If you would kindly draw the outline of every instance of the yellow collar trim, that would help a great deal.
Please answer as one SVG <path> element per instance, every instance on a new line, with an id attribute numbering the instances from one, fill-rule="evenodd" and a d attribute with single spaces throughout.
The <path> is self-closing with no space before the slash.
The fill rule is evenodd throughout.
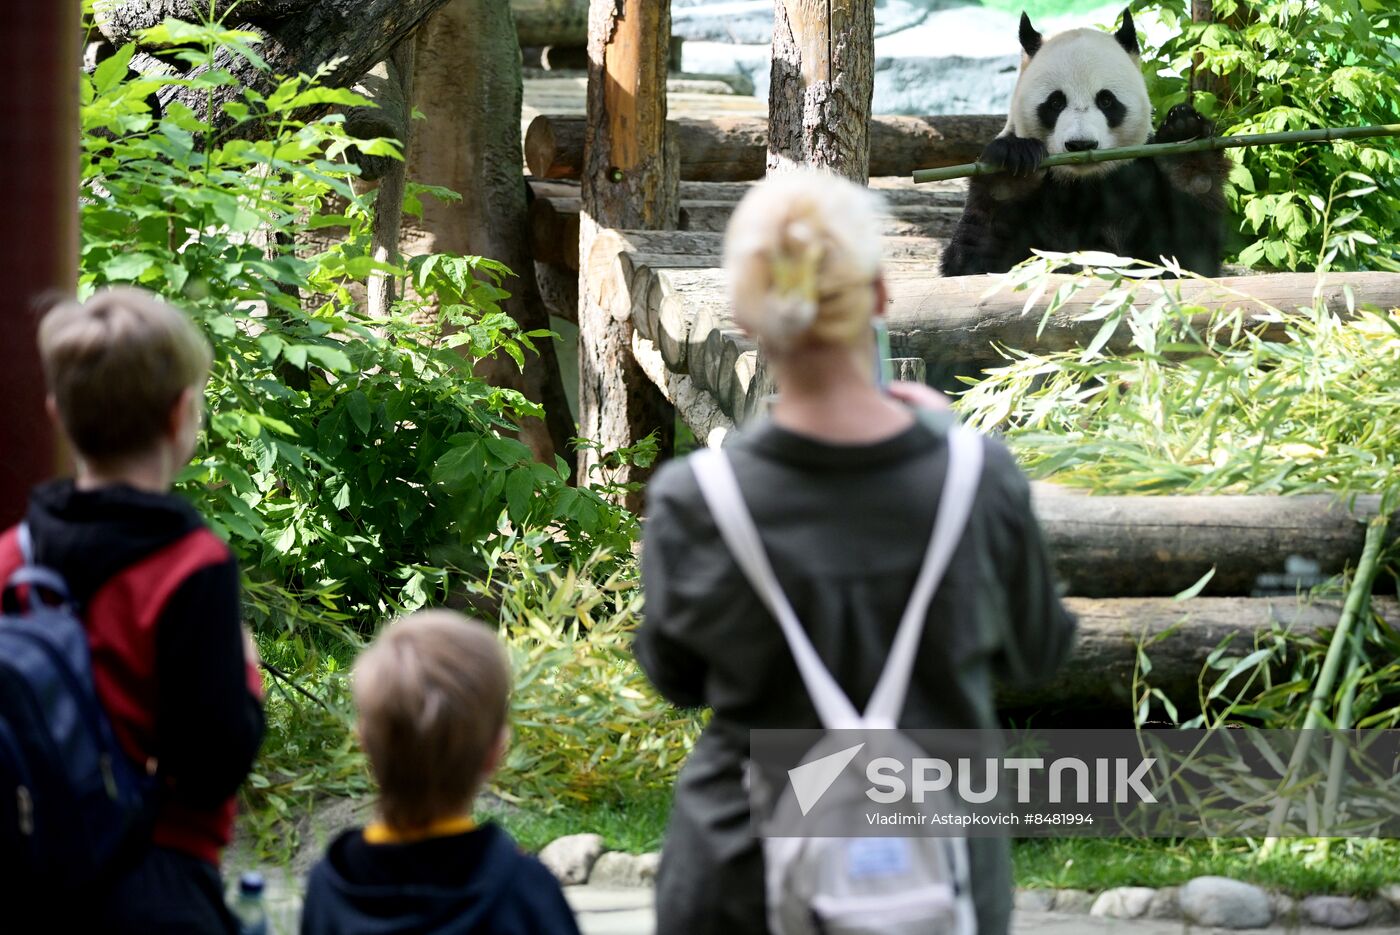
<path id="1" fill-rule="evenodd" d="M 382 822 L 376 821 L 366 826 L 363 831 L 364 840 L 370 845 L 410 843 L 431 838 L 449 836 L 466 833 L 475 830 L 478 825 L 471 816 L 456 816 L 435 821 L 423 828 L 405 832 L 394 829 Z"/>

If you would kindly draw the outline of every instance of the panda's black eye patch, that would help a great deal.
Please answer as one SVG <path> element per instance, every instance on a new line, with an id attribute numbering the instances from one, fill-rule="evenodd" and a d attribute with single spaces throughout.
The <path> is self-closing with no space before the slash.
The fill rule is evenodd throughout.
<path id="1" fill-rule="evenodd" d="M 1126 115 L 1126 107 L 1109 89 L 1103 89 L 1096 95 L 1096 105 L 1105 115 L 1108 125 L 1112 128 L 1118 127 L 1123 121 Z"/>
<path id="2" fill-rule="evenodd" d="M 1053 129 L 1060 114 L 1067 106 L 1067 97 L 1062 91 L 1057 90 L 1048 95 L 1045 99 L 1037 108 L 1037 115 L 1040 122 L 1047 130 Z"/>

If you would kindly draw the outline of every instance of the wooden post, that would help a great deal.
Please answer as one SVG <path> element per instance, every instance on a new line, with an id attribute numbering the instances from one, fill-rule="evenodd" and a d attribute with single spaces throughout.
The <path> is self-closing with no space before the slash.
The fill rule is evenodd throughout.
<path id="1" fill-rule="evenodd" d="M 579 435 L 600 445 L 604 453 L 627 447 L 656 431 L 663 455 L 669 453 L 674 433 L 674 412 L 659 389 L 646 376 L 632 354 L 629 298 L 612 287 L 616 240 L 598 235 L 608 228 L 645 229 L 675 228 L 678 218 L 678 158 L 668 149 L 666 130 L 666 81 L 670 27 L 670 0 L 592 0 L 589 25 L 588 122 L 581 183 L 579 353 Z M 599 452 L 584 451 L 580 458 L 580 479 L 587 482 Z M 642 482 L 648 472 L 628 469 L 612 479 L 622 482 Z M 626 497 L 629 508 L 641 508 L 640 492 Z"/>
<path id="2" fill-rule="evenodd" d="M 422 218 L 405 218 L 401 247 L 405 254 L 440 252 L 484 256 L 501 261 L 516 274 L 503 285 L 512 295 L 501 306 L 526 332 L 550 328 L 548 314 L 539 296 L 529 244 L 526 185 L 521 159 L 522 76 L 515 30 L 509 6 L 499 0 L 452 0 L 436 12 L 415 35 L 414 102 L 428 119 L 413 130 L 407 165 L 408 179 L 449 188 L 464 195 L 461 204 L 424 197 Z M 477 373 L 494 384 L 514 388 L 545 408 L 545 420 L 522 419 L 521 437 L 538 459 L 552 464 L 555 455 L 571 460 L 569 442 L 575 434 L 553 341 L 539 339 L 539 356 L 527 356 L 524 371 L 504 355 L 478 363 Z"/>
<path id="3" fill-rule="evenodd" d="M 79 11 L 79 0 L 0 3 L 0 35 L 4 35 L 12 57 L 8 87 L 0 99 L 0 161 L 7 175 L 6 209 L 0 218 L 0 417 L 0 528 L 21 519 L 30 486 L 52 475 L 57 462 L 55 439 L 44 411 L 44 384 L 35 344 L 36 302 L 48 294 L 71 295 L 77 281 Z"/>
<path id="4" fill-rule="evenodd" d="M 799 164 L 826 167 L 861 184 L 868 180 L 869 131 L 874 71 L 874 0 L 776 0 L 770 88 L 769 171 L 783 171 Z"/>

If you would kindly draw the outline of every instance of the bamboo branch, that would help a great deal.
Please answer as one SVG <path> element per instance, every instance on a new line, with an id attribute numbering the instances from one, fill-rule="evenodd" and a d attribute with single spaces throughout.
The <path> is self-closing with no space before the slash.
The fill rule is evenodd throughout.
<path id="1" fill-rule="evenodd" d="M 1180 142 L 1151 144 L 1107 149 L 1060 153 L 1049 156 L 1041 162 L 1039 168 L 1043 169 L 1061 166 L 1082 165 L 1147 157 L 1170 156 L 1205 151 L 1245 147 L 1296 144 L 1311 144 L 1345 140 L 1400 136 L 1400 124 L 1329 128 L 1234 136 L 1212 137 Z M 1005 172 L 1005 166 L 979 162 L 949 167 L 914 170 L 913 179 L 915 183 L 933 182 Z"/>

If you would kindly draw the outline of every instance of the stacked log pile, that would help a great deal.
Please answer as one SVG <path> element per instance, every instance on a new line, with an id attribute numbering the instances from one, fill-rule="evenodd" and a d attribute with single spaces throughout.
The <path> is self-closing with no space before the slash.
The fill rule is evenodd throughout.
<path id="1" fill-rule="evenodd" d="M 1328 496 L 1096 497 L 1040 483 L 1033 485 L 1033 504 L 1080 631 L 1067 666 L 1047 685 L 1001 684 L 998 699 L 1001 708 L 1097 708 L 1127 717 L 1142 644 L 1152 664 L 1147 680 L 1188 713 L 1195 707 L 1207 658 L 1225 642 L 1238 658 L 1284 634 L 1321 639 L 1338 621 L 1341 597 L 1252 596 L 1262 576 L 1278 575 L 1294 555 L 1313 560 L 1321 575 L 1335 575 L 1354 565 L 1361 552 L 1365 523 L 1380 506 L 1374 497 L 1343 504 Z M 580 258 L 578 180 L 583 131 L 580 120 L 542 115 L 531 124 L 525 145 L 532 192 L 531 226 L 536 258 L 561 283 L 582 282 L 597 302 L 631 324 L 633 357 L 703 442 L 719 445 L 728 430 L 761 412 L 774 388 L 756 347 L 731 318 L 720 260 L 723 226 L 751 182 L 763 175 L 767 143 L 764 121 L 743 115 L 672 120 L 681 155 L 679 230 L 602 232 L 591 252 Z M 960 125 L 929 118 L 873 119 L 871 184 L 889 205 L 884 241 L 892 352 L 946 374 L 951 366 L 967 374 L 1002 362 L 997 346 L 1047 351 L 1083 346 L 1102 323 L 1079 320 L 1102 293 L 1102 285 L 1077 293 L 1040 327 L 1045 298 L 1027 312 L 1025 294 L 996 289 L 1000 277 L 938 278 L 940 252 L 961 210 L 965 189 L 959 184 L 916 187 L 881 175 L 973 156 L 1002 126 L 998 118 L 968 118 Z M 1179 283 L 1183 302 L 1209 309 L 1251 296 L 1286 312 L 1313 303 L 1315 274 L 1280 274 Z M 1328 275 L 1321 298 L 1336 313 L 1347 316 L 1358 303 L 1400 308 L 1400 276 L 1378 273 Z M 1378 594 L 1371 607 L 1390 627 L 1400 627 L 1400 603 Z M 1255 321 L 1272 338 L 1287 339 L 1282 322 Z M 1195 597 L 1176 599 L 1211 573 Z M 894 165 L 880 164 L 880 153 L 893 153 Z"/>
<path id="2" fill-rule="evenodd" d="M 1341 600 L 1249 596 L 1259 576 L 1280 572 L 1291 555 L 1316 560 L 1323 575 L 1340 573 L 1360 556 L 1366 519 L 1379 507 L 1375 497 L 1344 505 L 1327 496 L 1093 497 L 1037 483 L 1033 503 L 1080 626 L 1076 648 L 1064 671 L 1043 685 L 1004 684 L 998 698 L 1003 708 L 1049 705 L 1128 711 L 1139 643 L 1152 640 L 1150 685 L 1164 691 L 1184 711 L 1192 709 L 1207 656 L 1227 639 L 1240 657 L 1277 632 L 1318 638 L 1336 624 Z M 730 423 L 741 423 L 760 410 L 772 389 L 754 343 L 736 326 L 729 312 L 722 273 L 717 267 L 718 234 L 686 231 L 612 232 L 615 261 L 600 285 L 634 326 L 634 353 L 700 438 L 718 444 Z M 893 262 L 887 274 L 890 297 L 888 312 L 895 353 L 922 357 L 932 364 L 990 360 L 992 345 L 1062 349 L 1089 340 L 1100 323 L 1076 321 L 1098 294 L 1092 290 L 1074 298 L 1037 336 L 1039 313 L 1023 314 L 1024 294 L 990 293 L 997 277 L 939 278 L 928 269 L 912 270 Z M 1284 274 L 1181 284 L 1186 301 L 1203 307 L 1236 302 L 1239 289 L 1284 309 L 1309 304 L 1316 278 L 1309 274 Z M 1322 297 L 1338 313 L 1347 314 L 1349 290 L 1357 301 L 1400 307 L 1400 275 L 1364 273 L 1330 276 Z M 886 248 L 929 266 L 938 241 L 891 237 Z M 1391 626 L 1400 626 L 1400 606 L 1392 599 L 1376 598 L 1374 608 Z M 1174 599 L 1214 569 L 1200 595 L 1184 601 Z M 1283 338 L 1281 323 L 1265 325 L 1275 337 Z"/>

